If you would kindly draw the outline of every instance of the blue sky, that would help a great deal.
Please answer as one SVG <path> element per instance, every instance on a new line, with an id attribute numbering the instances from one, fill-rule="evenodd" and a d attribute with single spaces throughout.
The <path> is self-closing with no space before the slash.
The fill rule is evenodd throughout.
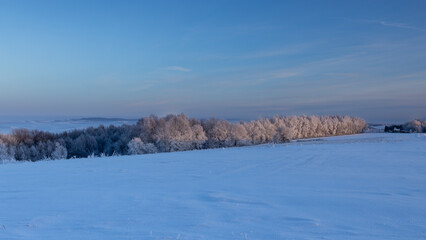
<path id="1" fill-rule="evenodd" d="M 152 113 L 160 115 L 183 112 L 199 118 L 214 116 L 221 118 L 254 119 L 262 116 L 304 114 L 345 114 L 359 116 L 371 122 L 394 122 L 426 117 L 426 1 L 143 1 L 4 1 L 0 2 L 0 116 L 89 116 L 140 117 Z"/>

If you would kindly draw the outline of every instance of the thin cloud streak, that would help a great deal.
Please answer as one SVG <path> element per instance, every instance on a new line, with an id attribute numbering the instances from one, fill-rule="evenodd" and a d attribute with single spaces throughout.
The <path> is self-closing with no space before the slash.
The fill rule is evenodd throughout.
<path id="1" fill-rule="evenodd" d="M 358 19 L 340 18 L 333 18 L 336 19 L 341 19 L 349 21 L 353 21 L 367 23 L 371 23 L 378 24 L 384 26 L 396 28 L 407 29 L 424 32 L 426 32 L 426 29 L 413 26 L 401 23 L 384 21 L 382 20 L 362 19 Z"/>
<path id="2" fill-rule="evenodd" d="M 288 46 L 286 47 L 287 48 L 268 51 L 260 51 L 251 53 L 244 55 L 239 56 L 236 58 L 245 59 L 252 59 L 265 58 L 281 56 L 297 54 L 305 51 L 314 44 L 301 44 L 299 45 Z"/>
<path id="3" fill-rule="evenodd" d="M 318 45 L 318 43 L 314 43 L 310 42 L 310 43 L 291 45 L 284 46 L 283 48 L 280 48 L 268 50 L 261 50 L 240 54 L 231 55 L 225 54 L 215 54 L 203 56 L 198 59 L 205 61 L 206 60 L 228 59 L 243 60 L 262 59 L 292 55 L 300 54 L 307 51 L 314 46 Z"/>
<path id="4" fill-rule="evenodd" d="M 340 77 L 356 77 L 360 75 L 361 74 L 353 73 L 326 73 L 323 75 L 327 76 Z"/>
<path id="5" fill-rule="evenodd" d="M 288 78 L 300 75 L 298 72 L 279 72 L 281 73 L 277 73 L 273 76 L 276 78 Z"/>
<path id="6" fill-rule="evenodd" d="M 192 71 L 191 69 L 182 67 L 180 66 L 167 66 L 169 67 L 165 67 L 164 69 L 170 71 L 177 71 L 184 72 L 188 72 Z"/>
<path id="7" fill-rule="evenodd" d="M 393 27 L 399 28 L 408 29 L 419 31 L 426 32 L 426 29 L 416 27 L 407 25 L 400 23 L 394 23 L 382 21 L 376 20 L 371 20 L 368 22 L 376 23 L 380 24 L 384 26 Z"/>

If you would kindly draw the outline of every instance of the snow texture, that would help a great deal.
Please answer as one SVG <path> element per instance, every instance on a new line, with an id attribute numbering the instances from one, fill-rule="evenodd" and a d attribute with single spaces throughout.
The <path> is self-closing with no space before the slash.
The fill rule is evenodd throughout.
<path id="1" fill-rule="evenodd" d="M 373 133 L 302 141 L 285 144 L 270 144 L 248 147 L 180 152 L 132 156 L 0 164 L 0 239 L 230 239 L 426 239 L 426 134 L 395 134 Z"/>

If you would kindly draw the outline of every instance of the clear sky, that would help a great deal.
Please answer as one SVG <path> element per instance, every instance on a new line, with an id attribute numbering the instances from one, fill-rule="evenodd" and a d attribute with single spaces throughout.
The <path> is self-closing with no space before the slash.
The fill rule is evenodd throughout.
<path id="1" fill-rule="evenodd" d="M 426 1 L 227 1 L 16 1 L 0 0 L 0 116 L 77 116 L 140 117 L 152 113 L 160 115 L 183 112 L 194 117 L 210 117 L 246 119 L 255 119 L 261 116 L 304 114 L 344 114 L 360 116 L 370 122 L 410 120 L 414 118 L 426 118 Z"/>

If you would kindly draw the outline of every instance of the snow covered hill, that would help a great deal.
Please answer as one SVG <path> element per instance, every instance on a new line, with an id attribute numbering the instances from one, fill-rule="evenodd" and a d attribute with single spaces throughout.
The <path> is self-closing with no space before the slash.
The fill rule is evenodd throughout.
<path id="1" fill-rule="evenodd" d="M 426 239 L 426 134 L 392 134 L 376 133 L 324 138 L 320 141 L 307 141 L 284 144 L 157 154 L 149 155 L 20 163 L 0 165 L 0 239 L 230 239 Z"/>

